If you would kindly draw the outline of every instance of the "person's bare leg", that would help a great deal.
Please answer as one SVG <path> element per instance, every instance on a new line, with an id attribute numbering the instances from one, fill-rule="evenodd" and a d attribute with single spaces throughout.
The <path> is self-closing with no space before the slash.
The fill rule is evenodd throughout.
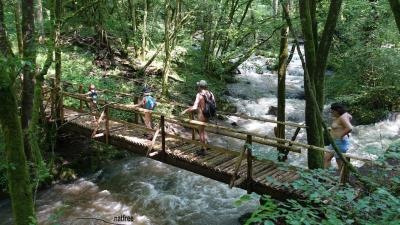
<path id="1" fill-rule="evenodd" d="M 324 155 L 324 168 L 326 169 L 330 167 L 331 165 L 331 161 L 334 155 L 333 153 L 327 153 L 327 151 Z"/>
<path id="2" fill-rule="evenodd" d="M 203 130 L 204 139 L 204 143 L 208 144 L 208 136 L 206 130 L 205 132 L 205 127 Z M 208 120 L 203 121 L 207 123 L 208 123 Z"/>
<path id="3" fill-rule="evenodd" d="M 204 126 L 199 126 L 199 132 L 200 142 L 205 143 L 205 135 L 204 137 L 205 130 Z"/>
<path id="4" fill-rule="evenodd" d="M 145 112 L 144 115 L 144 119 L 145 125 L 146 127 L 151 129 L 152 128 L 151 125 L 151 115 L 147 112 Z"/>

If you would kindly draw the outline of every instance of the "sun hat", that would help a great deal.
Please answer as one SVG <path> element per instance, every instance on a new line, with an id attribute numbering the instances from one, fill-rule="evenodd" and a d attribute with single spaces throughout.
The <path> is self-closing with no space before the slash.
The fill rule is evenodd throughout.
<path id="1" fill-rule="evenodd" d="M 208 85 L 206 81 L 204 80 L 200 80 L 200 81 L 196 83 L 198 87 L 207 87 Z"/>

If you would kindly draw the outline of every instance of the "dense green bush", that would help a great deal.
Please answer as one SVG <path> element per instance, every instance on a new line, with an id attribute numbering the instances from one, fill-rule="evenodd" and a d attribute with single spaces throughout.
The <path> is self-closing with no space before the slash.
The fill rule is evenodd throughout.
<path id="1" fill-rule="evenodd" d="M 400 172 L 397 166 L 400 159 L 400 140 L 390 146 L 386 152 L 384 157 L 378 160 L 386 164 L 385 169 L 380 169 L 370 175 L 369 179 L 379 183 L 379 188 L 371 192 L 367 192 L 360 188 L 347 185 L 343 187 L 339 187 L 335 185 L 339 178 L 334 176 L 332 171 L 324 170 L 314 170 L 301 173 L 301 178 L 291 184 L 284 184 L 287 186 L 295 189 L 300 190 L 306 194 L 307 198 L 303 200 L 288 200 L 284 202 L 276 201 L 267 196 L 263 196 L 264 204 L 259 207 L 246 222 L 246 224 L 290 224 L 294 225 L 307 224 L 330 224 L 334 225 L 343 224 L 400 224 L 400 200 L 399 196 L 400 178 Z M 250 198 L 247 196 L 243 196 L 239 202 Z M 370 171 L 376 171 L 372 167 Z"/>
<path id="2" fill-rule="evenodd" d="M 400 79 L 398 79 L 400 72 L 400 37 L 396 28 L 392 14 L 387 3 L 383 1 L 367 2 L 351 0 L 343 6 L 343 13 L 342 18 L 338 22 L 329 61 L 329 68 L 334 70 L 334 75 L 326 79 L 326 95 L 329 101 L 342 101 L 348 106 L 353 114 L 356 121 L 361 124 L 366 124 L 378 121 L 386 117 L 389 111 L 398 109 L 399 101 L 399 95 Z"/>

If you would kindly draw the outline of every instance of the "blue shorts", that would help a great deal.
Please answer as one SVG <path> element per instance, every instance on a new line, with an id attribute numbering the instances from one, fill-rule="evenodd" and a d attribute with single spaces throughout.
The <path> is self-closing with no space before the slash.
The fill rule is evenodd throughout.
<path id="1" fill-rule="evenodd" d="M 350 141 L 348 136 L 346 135 L 344 138 L 340 139 L 334 139 L 334 141 L 337 146 L 342 153 L 346 153 L 348 150 L 350 146 Z M 328 149 L 333 150 L 334 150 L 332 145 L 329 145 Z M 338 156 L 335 152 L 335 157 L 338 158 Z"/>

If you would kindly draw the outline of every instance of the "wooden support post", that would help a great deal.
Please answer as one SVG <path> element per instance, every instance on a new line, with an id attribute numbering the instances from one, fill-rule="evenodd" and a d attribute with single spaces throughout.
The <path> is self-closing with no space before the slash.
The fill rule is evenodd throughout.
<path id="1" fill-rule="evenodd" d="M 343 162 L 342 170 L 341 168 L 340 175 L 340 185 L 343 185 L 349 181 L 349 169 Z M 350 164 L 350 158 L 346 157 L 346 158 Z"/>
<path id="2" fill-rule="evenodd" d="M 59 107 L 60 117 L 61 123 L 64 123 L 64 96 L 62 92 L 60 92 L 60 101 L 58 105 Z"/>
<path id="3" fill-rule="evenodd" d="M 196 132 L 194 127 L 193 129 L 192 127 L 192 140 L 195 140 L 195 132 Z M 190 120 L 194 120 L 194 117 L 193 112 L 190 112 Z"/>
<path id="4" fill-rule="evenodd" d="M 139 115 L 136 111 L 134 114 L 134 123 L 138 124 L 139 122 Z M 134 99 L 134 104 L 138 104 L 139 102 L 139 97 L 135 96 Z"/>
<path id="5" fill-rule="evenodd" d="M 247 146 L 246 148 L 247 162 L 247 193 L 250 194 L 251 194 L 252 190 L 252 184 L 253 180 L 252 175 L 253 171 L 252 164 L 253 157 L 252 156 L 252 148 Z M 252 137 L 251 135 L 247 135 L 247 142 L 246 140 L 247 145 L 252 145 Z"/>
<path id="6" fill-rule="evenodd" d="M 83 111 L 83 102 L 84 101 L 80 100 L 80 104 L 79 109 L 82 113 Z M 83 94 L 83 86 L 81 83 L 79 86 L 79 93 L 82 94 Z"/>
<path id="7" fill-rule="evenodd" d="M 160 122 L 161 133 L 162 141 L 162 152 L 165 157 L 166 155 L 166 148 L 165 143 L 166 145 L 165 140 L 166 135 L 165 132 L 165 124 L 164 115 L 161 115 Z"/>
<path id="8" fill-rule="evenodd" d="M 109 136 L 110 132 L 109 127 L 109 108 L 107 104 L 105 107 L 105 118 L 106 116 L 105 123 L 105 143 L 108 144 L 109 144 Z"/>

